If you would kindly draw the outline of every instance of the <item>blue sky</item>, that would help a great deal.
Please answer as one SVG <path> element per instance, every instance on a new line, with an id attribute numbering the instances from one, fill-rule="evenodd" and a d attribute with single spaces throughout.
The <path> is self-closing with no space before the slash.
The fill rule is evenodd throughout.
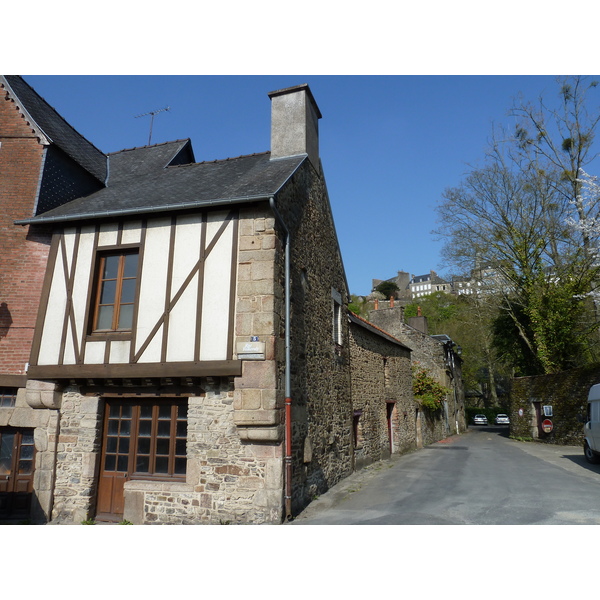
<path id="1" fill-rule="evenodd" d="M 372 278 L 388 279 L 401 269 L 418 276 L 432 269 L 442 275 L 449 272 L 441 263 L 441 244 L 430 233 L 437 224 L 435 208 L 446 188 L 458 185 L 471 165 L 480 164 L 493 126 L 511 123 L 506 113 L 520 92 L 533 101 L 540 95 L 556 96 L 555 76 L 315 76 L 307 75 L 271 76 L 24 76 L 27 81 L 82 134 L 105 153 L 148 144 L 150 117 L 138 115 L 166 107 L 171 109 L 154 117 L 152 143 L 191 137 L 197 161 L 213 160 L 270 150 L 270 91 L 308 82 L 323 116 L 320 122 L 320 150 L 335 221 L 351 293 L 369 294 Z"/>

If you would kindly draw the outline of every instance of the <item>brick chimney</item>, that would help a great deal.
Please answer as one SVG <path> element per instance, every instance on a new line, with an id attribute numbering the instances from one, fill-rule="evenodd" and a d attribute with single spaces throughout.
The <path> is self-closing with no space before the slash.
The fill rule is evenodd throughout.
<path id="1" fill-rule="evenodd" d="M 298 86 L 273 91 L 268 94 L 271 100 L 271 159 L 307 154 L 310 161 L 316 169 L 320 170 L 318 130 L 318 121 L 322 116 L 308 85 L 303 84 Z"/>

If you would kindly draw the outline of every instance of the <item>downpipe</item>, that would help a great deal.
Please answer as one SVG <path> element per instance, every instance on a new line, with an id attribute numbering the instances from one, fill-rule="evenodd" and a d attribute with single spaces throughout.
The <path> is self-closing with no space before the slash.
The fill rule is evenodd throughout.
<path id="1" fill-rule="evenodd" d="M 285 470 L 285 518 L 289 521 L 293 519 L 292 514 L 292 410 L 291 387 L 290 364 L 290 233 L 275 205 L 274 197 L 269 197 L 269 203 L 277 221 L 285 232 L 285 283 L 284 287 L 285 305 L 285 456 L 284 460 Z"/>

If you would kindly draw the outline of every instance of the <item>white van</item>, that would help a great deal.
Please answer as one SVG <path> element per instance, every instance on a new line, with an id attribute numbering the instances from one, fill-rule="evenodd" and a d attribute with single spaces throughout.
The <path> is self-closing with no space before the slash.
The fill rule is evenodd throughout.
<path id="1" fill-rule="evenodd" d="M 600 463 L 600 384 L 596 384 L 591 387 L 588 394 L 587 417 L 587 421 L 584 426 L 584 452 L 586 460 L 591 463 L 596 464 Z"/>

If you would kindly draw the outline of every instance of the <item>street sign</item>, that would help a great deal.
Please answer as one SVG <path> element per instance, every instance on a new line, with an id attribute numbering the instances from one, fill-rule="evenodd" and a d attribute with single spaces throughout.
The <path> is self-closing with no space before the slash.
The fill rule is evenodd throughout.
<path id="1" fill-rule="evenodd" d="M 546 433 L 550 433 L 551 432 L 553 428 L 553 424 L 551 420 L 547 419 L 545 419 L 542 423 L 542 427 L 544 432 Z"/>

